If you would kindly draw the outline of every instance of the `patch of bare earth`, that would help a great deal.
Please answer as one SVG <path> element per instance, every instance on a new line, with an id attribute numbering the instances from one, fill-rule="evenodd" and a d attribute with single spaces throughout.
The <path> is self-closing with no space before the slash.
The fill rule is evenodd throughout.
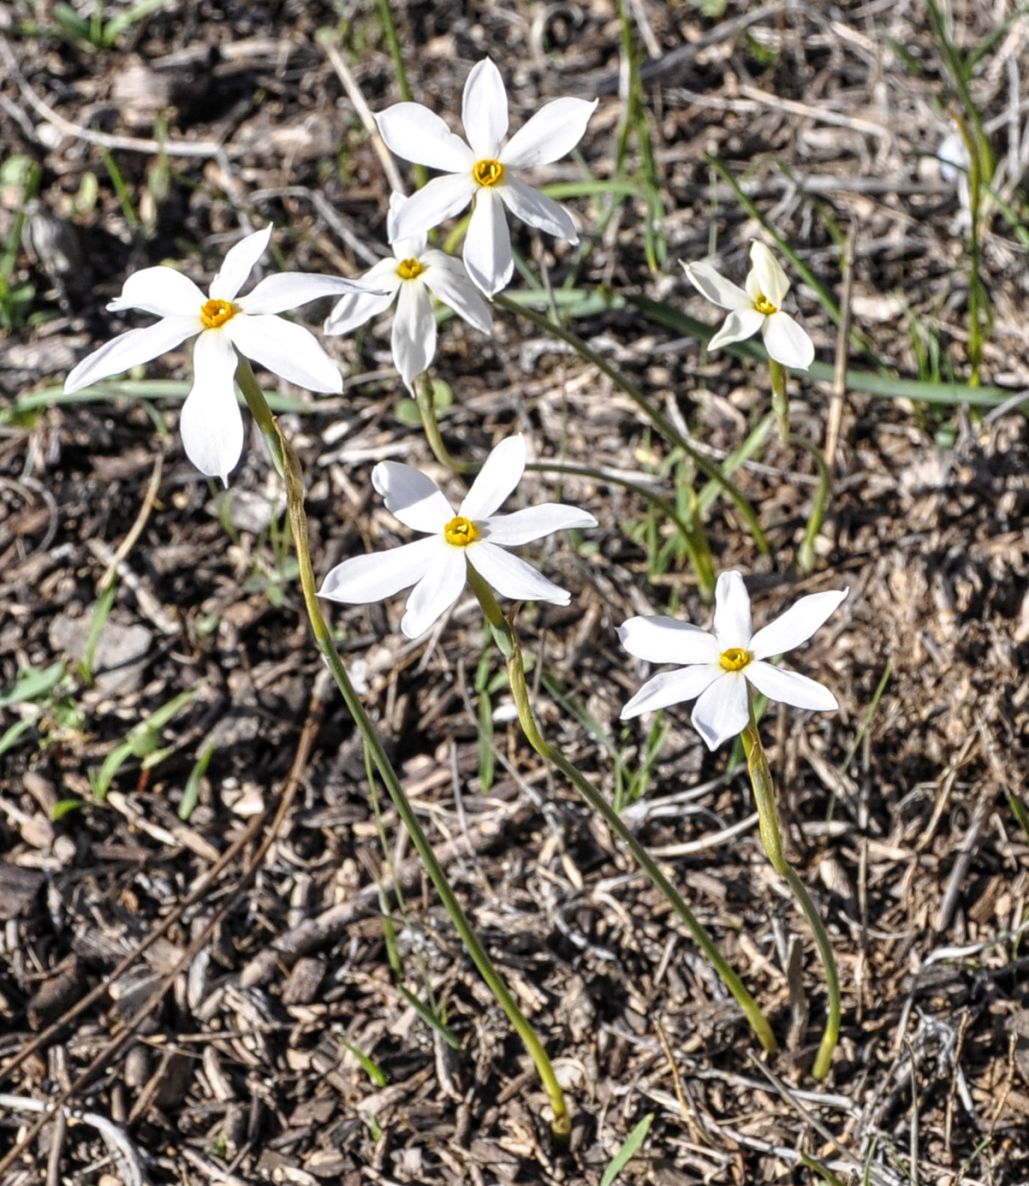
<path id="1" fill-rule="evenodd" d="M 764 724 L 794 860 L 829 924 L 845 989 L 843 1041 L 824 1085 L 805 1075 L 824 1019 L 819 964 L 800 917 L 758 847 L 746 774 L 706 750 L 681 709 L 632 820 L 771 1015 L 785 1049 L 765 1058 L 695 947 L 611 836 L 501 716 L 494 729 L 496 781 L 482 793 L 477 689 L 500 670 L 470 599 L 424 641 L 401 639 L 398 604 L 333 610 L 343 653 L 470 916 L 556 1061 L 576 1114 L 569 1149 L 553 1148 L 533 1068 L 470 964 L 387 803 L 378 822 L 359 740 L 315 658 L 289 565 L 280 491 L 256 436 L 226 495 L 199 479 L 180 452 L 176 399 L 56 404 L 0 426 L 0 684 L 66 659 L 73 675 L 58 701 L 1 710 L 0 733 L 23 719 L 32 726 L 0 761 L 0 1160 L 58 1098 L 68 1104 L 4 1164 L 0 1182 L 595 1183 L 635 1123 L 654 1112 L 651 1134 L 620 1180 L 666 1184 L 815 1182 L 808 1154 L 846 1182 L 1016 1185 L 1029 1180 L 1029 1029 L 1023 948 L 1029 844 L 1012 808 L 1026 772 L 1026 419 L 847 394 L 845 401 L 832 495 L 811 577 L 795 567 L 814 486 L 807 454 L 771 443 L 737 475 L 769 534 L 774 562 L 760 557 L 729 505 L 717 502 L 707 523 L 717 566 L 746 572 L 760 622 L 804 592 L 850 585 L 846 603 L 796 662 L 839 695 L 838 715 L 767 714 Z M 9 401 L 55 382 L 89 349 L 138 321 L 103 312 L 128 271 L 173 258 L 204 279 L 241 229 L 274 221 L 283 267 L 356 275 L 384 250 L 384 172 L 316 31 L 341 20 L 329 3 L 169 4 L 106 51 L 25 29 L 52 7 L 15 1 L 0 17 L 0 139 L 43 168 L 16 277 L 36 284 L 38 324 L 0 333 L 0 382 Z M 761 232 L 703 158 L 716 154 L 822 283 L 840 297 L 840 238 L 855 230 L 853 320 L 872 346 L 850 363 L 917 376 L 919 352 L 935 349 L 965 376 L 967 269 L 960 209 L 933 156 L 947 131 L 947 90 L 920 5 L 731 5 L 717 22 L 684 3 L 632 5 L 667 213 L 668 265 L 657 275 L 646 268 L 640 206 L 629 202 L 593 245 L 576 281 L 659 297 L 712 321 L 675 264 L 720 248 L 725 270 L 743 279 L 748 239 Z M 664 611 L 673 592 L 690 621 L 708 621 L 686 567 L 649 582 L 642 499 L 596 479 L 548 476 L 536 488 L 594 511 L 593 552 L 560 542 L 546 553 L 547 572 L 574 593 L 573 608 L 525 607 L 517 621 L 542 680 L 537 705 L 547 734 L 610 794 L 613 761 L 571 710 L 585 711 L 638 763 L 650 722 L 620 725 L 618 711 L 644 675 L 619 650 L 614 629 L 631 612 Z M 652 472 L 668 454 L 631 403 L 577 356 L 504 314 L 489 341 L 453 321 L 442 330 L 438 372 L 456 391 L 442 428 L 451 450 L 478 459 L 507 431 L 525 431 L 535 454 L 623 473 Z M 509 81 L 515 125 L 557 94 L 602 95 L 582 151 L 594 177 L 611 175 L 619 117 L 619 26 L 613 2 L 581 6 L 394 5 L 415 98 L 453 113 L 469 66 L 489 53 Z M 284 419 L 306 465 L 316 569 L 403 539 L 370 491 L 370 465 L 387 456 L 433 469 L 419 431 L 402 422 L 386 335 L 374 330 L 327 341 L 349 377 L 346 392 Z M 720 460 L 767 411 L 765 372 L 622 310 L 574 327 Z M 1017 205 L 1029 28 L 1004 5 L 952 7 L 961 46 L 1001 28 L 972 85 Z M 1027 386 L 1025 252 L 998 215 L 983 238 L 983 270 L 995 313 L 982 378 L 1017 391 Z M 345 6 L 341 54 L 372 111 L 399 97 L 372 5 Z M 136 724 L 187 688 L 196 694 L 159 737 L 168 753 L 151 771 L 126 762 L 104 804 L 91 803 L 89 777 Z M 830 387 L 794 383 L 794 432 L 822 445 Z M 78 674 L 102 580 L 114 565 L 118 592 L 87 683 Z M 556 286 L 578 265 L 572 249 L 523 237 L 519 243 Z M 828 361 L 836 336 L 807 285 L 795 285 L 800 311 Z M 103 163 L 109 148 L 141 222 L 130 226 Z M 189 821 L 177 817 L 194 764 L 212 753 Z M 137 143 L 158 136 L 206 150 L 162 156 Z M 188 374 L 183 351 L 149 368 L 154 378 Z M 86 173 L 100 181 L 95 208 L 75 205 Z M 603 206 L 574 201 L 588 239 Z M 54 821 L 55 806 L 77 797 L 84 805 Z M 0 202 L 3 236 L 18 211 Z M 566 161 L 547 180 L 580 177 Z M 355 1051 L 382 1071 L 373 1083 Z"/>

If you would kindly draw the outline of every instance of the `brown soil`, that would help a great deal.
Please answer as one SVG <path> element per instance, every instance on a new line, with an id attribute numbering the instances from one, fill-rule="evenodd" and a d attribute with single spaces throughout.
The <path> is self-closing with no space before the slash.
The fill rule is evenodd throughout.
<path id="1" fill-rule="evenodd" d="M 845 605 L 795 660 L 839 695 L 838 715 L 770 711 L 763 722 L 794 860 L 831 930 L 844 989 L 843 1039 L 825 1084 L 807 1075 L 825 1011 L 820 968 L 803 921 L 757 843 L 748 779 L 727 748 L 710 755 L 680 708 L 632 820 L 767 1009 L 785 1048 L 765 1057 L 689 938 L 604 827 L 502 716 L 493 728 L 495 782 L 482 791 L 478 691 L 503 670 L 466 598 L 444 627 L 412 645 L 397 632 L 401 603 L 332 611 L 344 655 L 473 922 L 556 1060 L 575 1112 L 569 1148 L 553 1148 L 533 1067 L 476 974 L 387 803 L 378 824 L 358 736 L 320 668 L 293 580 L 280 486 L 256 435 L 226 494 L 197 477 L 176 436 L 182 388 L 167 396 L 44 402 L 0 418 L 0 692 L 25 669 L 69 663 L 56 692 L 0 711 L 0 733 L 28 721 L 0 762 L 0 1159 L 19 1142 L 48 1100 L 71 1100 L 0 1173 L 0 1182 L 595 1183 L 635 1125 L 650 1113 L 654 1124 L 620 1182 L 765 1184 L 821 1181 L 1016 1186 L 1029 1180 L 1029 1011 L 1024 983 L 1028 837 L 1018 818 L 1026 768 L 1026 420 L 1015 401 L 999 412 L 846 393 L 832 496 L 809 577 L 796 564 L 814 488 L 809 455 L 769 442 L 737 475 L 770 537 L 773 559 L 761 558 L 729 503 L 716 501 L 706 524 L 717 567 L 745 572 L 760 623 L 806 592 L 850 585 Z M 11 281 L 35 287 L 29 318 L 0 334 L 0 381 L 9 404 L 58 385 L 77 359 L 140 317 L 104 312 L 130 270 L 173 259 L 204 281 L 240 231 L 274 221 L 279 267 L 356 275 L 383 252 L 388 181 L 318 31 L 340 28 L 339 53 L 373 112 L 400 97 L 374 4 L 171 2 L 100 50 L 53 31 L 60 5 L 13 0 L 0 15 L 0 148 L 38 163 L 40 179 Z M 581 264 L 565 244 L 518 240 L 552 282 L 645 295 L 714 322 L 676 264 L 717 249 L 737 280 L 758 227 L 704 157 L 718 156 L 821 283 L 841 298 L 841 243 L 854 231 L 853 320 L 870 345 L 850 365 L 915 378 L 937 358 L 942 379 L 967 377 L 967 225 L 935 158 L 955 103 L 923 5 L 730 3 L 718 19 L 687 2 L 632 5 L 663 200 L 667 262 L 648 270 L 642 203 L 627 202 Z M 657 576 L 648 565 L 646 502 L 612 483 L 553 474 L 533 479 L 531 498 L 560 497 L 595 512 L 600 529 L 536 556 L 574 595 L 572 608 L 525 607 L 517 622 L 541 679 L 536 700 L 547 734 L 610 795 L 615 763 L 579 718 L 589 716 L 636 770 L 653 720 L 621 725 L 617 713 L 645 674 L 620 651 L 614 629 L 630 613 L 668 610 L 707 625 L 691 571 L 676 558 Z M 653 475 L 669 451 L 608 379 L 528 324 L 501 313 L 490 341 L 452 320 L 442 331 L 436 371 L 456 393 L 441 426 L 452 451 L 476 460 L 509 431 L 525 431 L 536 457 Z M 566 93 L 602 98 L 581 151 L 594 178 L 613 176 L 619 119 L 620 29 L 613 0 L 583 6 L 393 5 L 416 100 L 455 115 L 467 69 L 489 54 L 506 74 L 515 127 L 544 100 Z M 307 396 L 283 420 L 307 467 L 315 568 L 404 539 L 370 490 L 370 465 L 387 456 L 442 473 L 405 419 L 382 327 L 326 341 L 348 377 L 343 398 Z M 767 412 L 767 371 L 621 308 L 598 312 L 573 327 L 720 461 Z M 995 33 L 975 69 L 971 89 L 1002 167 L 997 186 L 1017 218 L 1023 194 L 1029 24 L 1005 3 L 950 6 L 963 52 Z M 1028 385 L 1026 247 L 999 212 L 985 224 L 981 270 L 994 313 L 981 379 L 1016 395 Z M 188 688 L 196 695 L 160 734 L 157 764 L 128 759 L 100 804 L 88 781 L 137 723 Z M 822 447 L 832 386 L 793 384 L 793 431 Z M 117 593 L 87 681 L 77 666 L 111 564 Z M 826 362 L 838 337 L 809 284 L 796 284 L 797 305 Z M 0 190 L 0 237 L 8 243 L 25 194 Z M 211 751 L 195 811 L 177 817 L 192 770 Z M 184 351 L 149 366 L 148 378 L 182 380 L 190 362 Z M 606 200 L 572 199 L 588 240 Z M 583 176 L 572 159 L 546 170 L 548 182 Z M 374 1084 L 353 1051 L 382 1070 Z"/>

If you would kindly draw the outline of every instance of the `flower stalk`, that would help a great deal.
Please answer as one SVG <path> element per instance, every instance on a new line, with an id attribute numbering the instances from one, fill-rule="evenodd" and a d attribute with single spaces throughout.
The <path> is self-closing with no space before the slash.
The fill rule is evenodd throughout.
<path id="1" fill-rule="evenodd" d="M 816 908 L 806 888 L 785 858 L 775 789 L 766 755 L 760 737 L 751 701 L 749 722 L 741 736 L 759 819 L 759 833 L 763 847 L 773 868 L 786 880 L 811 929 L 825 973 L 828 1002 L 828 1014 L 821 1041 L 812 1068 L 814 1079 L 821 1080 L 827 1075 L 839 1037 L 841 1020 L 841 998 L 838 974 L 830 939 Z"/>
<path id="2" fill-rule="evenodd" d="M 248 365 L 237 372 L 237 381 L 266 438 L 277 466 L 281 463 L 286 489 L 288 511 L 306 612 L 314 638 L 399 816 L 408 833 L 470 957 L 533 1060 L 552 1109 L 551 1128 L 555 1139 L 563 1143 L 572 1131 L 566 1100 L 549 1058 L 537 1034 L 519 1008 L 467 918 L 398 779 L 375 728 L 357 694 L 335 646 L 319 603 L 310 552 L 304 497 L 303 477 L 298 457 L 269 409 Z"/>
<path id="3" fill-rule="evenodd" d="M 445 468 L 454 474 L 465 475 L 475 473 L 479 467 L 453 457 L 443 441 L 439 426 L 431 377 L 428 372 L 423 372 L 414 379 L 413 388 L 424 434 L 435 459 Z"/>
<path id="4" fill-rule="evenodd" d="M 501 294 L 494 297 L 494 305 L 513 315 L 523 318 L 550 335 L 572 347 L 584 360 L 592 364 L 627 395 L 668 442 L 680 448 L 701 473 L 718 485 L 734 504 L 745 523 L 757 548 L 764 555 L 771 555 L 769 542 L 761 526 L 755 509 L 738 488 L 723 472 L 720 467 L 712 462 L 694 447 L 665 415 L 620 371 L 571 331 L 532 309 Z"/>
<path id="5" fill-rule="evenodd" d="M 535 751 L 564 775 L 627 848 L 654 885 L 663 893 L 741 1009 L 763 1048 L 767 1051 L 776 1050 L 776 1040 L 766 1016 L 707 932 L 655 861 L 626 825 L 617 812 L 582 773 L 556 748 L 543 737 L 532 709 L 520 646 L 513 627 L 500 608 L 488 585 L 469 565 L 469 582 L 478 600 L 506 664 L 509 683 L 523 733 Z"/>
<path id="6" fill-rule="evenodd" d="M 787 390 L 787 372 L 785 367 L 774 359 L 769 359 L 772 396 L 772 408 L 776 418 L 781 443 L 785 445 L 789 441 L 790 432 L 789 409 Z"/>

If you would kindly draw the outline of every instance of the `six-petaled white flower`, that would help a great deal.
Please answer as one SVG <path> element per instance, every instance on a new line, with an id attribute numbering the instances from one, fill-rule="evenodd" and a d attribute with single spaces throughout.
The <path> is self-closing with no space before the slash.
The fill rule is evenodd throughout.
<path id="1" fill-rule="evenodd" d="M 382 461 L 373 470 L 371 482 L 399 522 L 428 536 L 389 551 L 350 558 L 329 572 L 318 595 L 348 604 L 366 604 L 385 599 L 413 585 L 400 628 L 408 638 L 417 638 L 456 601 L 465 585 L 469 566 L 503 597 L 568 605 L 571 595 L 505 549 L 533 542 L 561 529 L 596 527 L 594 516 L 569 505 L 545 503 L 503 515 L 494 514 L 520 481 L 526 462 L 526 445 L 519 434 L 502 442 L 491 452 L 457 511 L 430 478 L 408 465 Z"/>
<path id="2" fill-rule="evenodd" d="M 768 658 L 787 652 L 809 639 L 847 596 L 848 590 L 819 593 L 803 597 L 778 618 L 753 634 L 750 601 L 740 574 L 734 570 L 718 576 L 713 633 L 665 616 L 639 616 L 628 619 L 617 631 L 623 647 L 633 655 L 652 663 L 679 663 L 678 669 L 661 673 L 648 680 L 622 710 L 622 720 L 697 697 L 691 720 L 711 750 L 744 730 L 750 718 L 748 683 L 772 700 L 809 710 L 837 710 L 838 702 L 829 690 L 803 675 L 771 665 Z"/>
<path id="3" fill-rule="evenodd" d="M 427 369 L 435 354 L 437 331 L 430 293 L 449 306 L 467 322 L 484 333 L 491 332 L 492 316 L 489 306 L 470 279 L 463 264 L 440 250 L 427 249 L 425 233 L 406 238 L 396 238 L 392 232 L 396 216 L 407 200 L 395 192 L 390 199 L 389 227 L 394 258 L 383 259 L 364 274 L 363 281 L 382 291 L 349 294 L 340 300 L 325 323 L 324 333 L 341 334 L 359 326 L 396 301 L 391 343 L 394 362 L 405 384 L 410 388 L 416 376 Z"/>
<path id="4" fill-rule="evenodd" d="M 467 142 L 451 132 L 441 118 L 422 105 L 404 101 L 377 115 L 378 128 L 389 149 L 403 159 L 443 171 L 446 175 L 432 179 L 409 199 L 396 221 L 395 232 L 402 239 L 419 235 L 474 203 L 462 253 L 470 277 L 490 297 L 509 283 L 514 267 L 504 206 L 525 223 L 574 244 L 579 238 L 567 209 L 521 181 L 519 171 L 555 161 L 569 153 L 581 139 L 597 103 L 564 96 L 546 104 L 505 143 L 509 122 L 507 94 L 499 71 L 492 61 L 484 58 L 470 72 L 463 91 L 462 120 Z"/>
<path id="5" fill-rule="evenodd" d="M 120 296 L 106 306 L 111 312 L 134 308 L 160 316 L 158 323 L 121 334 L 82 360 L 67 377 L 65 391 L 72 392 L 151 360 L 195 335 L 193 384 L 182 409 L 179 426 L 186 454 L 201 473 L 225 480 L 240 458 L 243 444 L 243 423 L 235 392 L 237 352 L 287 380 L 317 392 L 341 392 L 342 378 L 335 364 L 308 330 L 274 315 L 322 297 L 363 290 L 363 284 L 341 278 L 288 272 L 266 276 L 244 298 L 236 295 L 269 243 L 271 225 L 247 236 L 230 249 L 206 296 L 191 279 L 171 267 L 155 266 L 134 273 L 126 280 Z"/>
<path id="6" fill-rule="evenodd" d="M 722 276 L 708 262 L 682 265 L 688 278 L 704 297 L 729 312 L 722 326 L 707 345 L 710 349 L 740 341 L 761 332 L 765 348 L 772 359 L 785 366 L 800 370 L 808 370 L 814 358 L 814 345 L 806 331 L 782 307 L 790 285 L 786 274 L 768 247 L 760 241 L 753 241 L 750 254 L 752 266 L 742 289 Z"/>

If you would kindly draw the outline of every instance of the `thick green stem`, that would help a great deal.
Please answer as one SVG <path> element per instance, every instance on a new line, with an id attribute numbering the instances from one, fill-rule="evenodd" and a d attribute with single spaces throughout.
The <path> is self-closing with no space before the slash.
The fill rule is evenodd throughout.
<path id="1" fill-rule="evenodd" d="M 470 463 L 458 460 L 452 456 L 443 441 L 438 424 L 431 378 L 428 372 L 423 372 L 414 379 L 414 392 L 424 432 L 432 452 L 438 462 L 453 473 L 465 475 L 476 472 L 478 467 Z"/>
<path id="2" fill-rule="evenodd" d="M 770 547 L 754 509 L 738 488 L 724 474 L 719 467 L 710 461 L 691 444 L 665 415 L 624 375 L 574 333 L 533 310 L 501 294 L 494 297 L 494 305 L 529 321 L 545 332 L 569 345 L 583 358 L 603 373 L 637 405 L 647 418 L 669 442 L 681 448 L 699 470 L 721 487 L 732 501 L 747 525 L 755 544 L 763 554 L 770 555 Z"/>
<path id="3" fill-rule="evenodd" d="M 738 1003 L 763 1048 L 769 1051 L 776 1050 L 776 1041 L 767 1018 L 705 929 L 654 860 L 610 804 L 581 772 L 542 736 L 532 710 L 520 647 L 515 632 L 499 607 L 488 585 L 469 565 L 469 580 L 506 661 L 509 681 L 522 729 L 528 741 L 540 756 L 559 769 L 628 849 L 655 886 L 663 893 L 729 991 Z"/>
<path id="4" fill-rule="evenodd" d="M 769 359 L 772 394 L 772 406 L 777 422 L 781 443 L 786 444 L 790 436 L 789 409 L 787 390 L 787 375 L 786 368 L 774 359 Z"/>
<path id="5" fill-rule="evenodd" d="M 750 723 L 741 735 L 759 818 L 759 830 L 762 844 L 773 868 L 785 879 L 805 916 L 812 932 L 825 973 L 828 1002 L 827 1020 L 812 1069 L 813 1076 L 820 1081 L 827 1075 L 839 1037 L 841 1020 L 841 998 L 838 974 L 830 939 L 816 908 L 806 889 L 786 860 L 783 849 L 781 828 L 777 808 L 775 790 L 766 756 L 751 707 Z"/>
<path id="6" fill-rule="evenodd" d="M 348 710 L 364 740 L 382 782 L 475 966 L 518 1034 L 535 1065 L 550 1100 L 552 1111 L 551 1127 L 555 1138 L 563 1142 L 570 1134 L 570 1118 L 563 1093 L 545 1049 L 500 976 L 468 920 L 395 773 L 376 730 L 356 692 L 335 647 L 317 597 L 316 584 L 310 554 L 302 474 L 298 458 L 266 404 L 249 366 L 237 372 L 237 380 L 251 409 L 261 409 L 254 414 L 263 431 L 270 424 L 273 436 L 268 445 L 282 461 L 289 515 L 306 612 L 317 646 L 332 674 Z"/>

